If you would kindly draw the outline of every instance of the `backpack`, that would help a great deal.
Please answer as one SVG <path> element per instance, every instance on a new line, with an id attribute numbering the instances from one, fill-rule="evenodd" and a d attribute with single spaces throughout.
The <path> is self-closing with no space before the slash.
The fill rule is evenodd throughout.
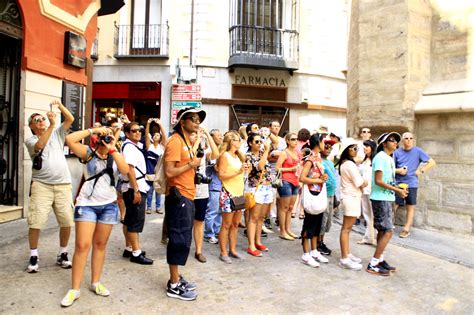
<path id="1" fill-rule="evenodd" d="M 161 158 L 158 162 L 155 168 L 155 172 L 154 176 L 153 187 L 157 194 L 162 194 L 166 193 L 167 185 L 167 177 L 165 176 L 164 165 L 164 158 Z"/>
<path id="2" fill-rule="evenodd" d="M 107 161 L 106 168 L 101 171 L 98 173 L 86 179 L 85 179 L 83 175 L 77 191 L 77 195 L 78 195 L 84 183 L 88 181 L 94 180 L 91 193 L 90 192 L 89 197 L 91 197 L 93 193 L 95 187 L 97 183 L 99 178 L 106 174 L 110 177 L 110 185 L 114 187 L 115 187 L 115 179 L 114 175 L 113 166 L 114 161 L 112 156 L 109 154 L 107 158 Z M 81 159 L 78 160 L 83 164 L 86 164 L 93 159 L 94 156 L 96 156 L 95 151 L 91 151 L 93 152 L 91 154 L 87 156 L 86 160 L 84 161 Z"/>
<path id="3" fill-rule="evenodd" d="M 151 151 L 149 151 L 145 149 L 140 149 L 138 146 L 134 145 L 143 155 L 145 159 L 146 166 L 146 170 L 144 174 L 138 167 L 134 167 L 141 175 L 135 178 L 138 180 L 144 178 L 145 178 L 146 181 L 148 185 L 152 186 L 154 181 L 155 181 L 155 170 L 158 163 L 158 161 L 162 160 L 159 155 Z M 122 152 L 127 144 L 131 143 L 132 142 L 127 142 L 122 145 Z M 123 181 L 122 182 L 126 183 L 129 181 Z"/>

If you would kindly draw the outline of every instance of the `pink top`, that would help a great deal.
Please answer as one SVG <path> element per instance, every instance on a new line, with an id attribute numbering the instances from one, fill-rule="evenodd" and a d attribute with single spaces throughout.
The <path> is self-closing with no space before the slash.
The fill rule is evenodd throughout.
<path id="1" fill-rule="evenodd" d="M 350 161 L 345 161 L 341 166 L 340 170 L 341 172 L 341 195 L 343 196 L 362 197 L 362 190 L 360 187 L 363 183 L 364 180 L 357 166 L 354 162 Z"/>
<path id="2" fill-rule="evenodd" d="M 298 177 L 296 174 L 296 170 L 292 171 L 283 171 L 282 174 L 282 180 L 286 181 L 294 185 L 294 186 L 298 186 L 299 184 Z M 290 168 L 294 167 L 298 165 L 300 161 L 300 157 L 298 153 L 297 154 L 297 158 L 295 159 L 289 154 L 287 150 L 285 150 L 286 155 L 287 157 L 284 161 L 282 165 L 282 168 Z"/>

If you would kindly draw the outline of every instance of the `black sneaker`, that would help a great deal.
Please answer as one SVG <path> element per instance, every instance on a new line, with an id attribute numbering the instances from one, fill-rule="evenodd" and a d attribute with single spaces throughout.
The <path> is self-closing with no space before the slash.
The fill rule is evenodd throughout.
<path id="1" fill-rule="evenodd" d="M 324 242 L 319 242 L 317 248 L 318 252 L 319 252 L 324 255 L 331 255 L 332 251 L 332 250 L 328 248 Z"/>
<path id="2" fill-rule="evenodd" d="M 191 301 L 196 299 L 198 294 L 194 292 L 187 289 L 182 282 L 179 282 L 176 288 L 172 288 L 171 285 L 170 281 L 168 281 L 167 286 L 167 296 L 169 297 L 176 298 L 187 301 Z"/>
<path id="3" fill-rule="evenodd" d="M 65 269 L 73 268 L 72 267 L 72 262 L 68 260 L 68 254 L 69 253 L 65 252 L 57 256 L 57 259 L 56 264 L 60 266 Z"/>
<path id="4" fill-rule="evenodd" d="M 266 232 L 262 230 L 261 235 L 261 237 L 267 237 L 268 236 L 267 232 Z"/>
<path id="5" fill-rule="evenodd" d="M 397 268 L 392 266 L 388 264 L 388 262 L 384 260 L 384 261 L 379 263 L 378 265 L 387 270 L 391 272 L 395 272 L 397 269 Z"/>
<path id="6" fill-rule="evenodd" d="M 247 236 L 247 229 L 244 229 L 243 234 L 246 238 Z M 262 233 L 263 233 L 263 232 L 262 231 Z"/>
<path id="7" fill-rule="evenodd" d="M 126 249 L 125 249 L 122 255 L 123 258 L 129 258 L 133 256 L 133 255 L 132 251 L 130 251 Z M 143 255 L 146 255 L 146 251 L 142 251 Z"/>
<path id="8" fill-rule="evenodd" d="M 153 264 L 153 260 L 146 257 L 145 256 L 143 252 L 140 255 L 135 257 L 135 256 L 130 257 L 130 261 L 136 263 L 143 265 L 151 265 Z"/>
<path id="9" fill-rule="evenodd" d="M 34 273 L 38 272 L 39 268 L 38 261 L 38 256 L 30 256 L 29 264 L 27 268 L 27 272 L 30 273 Z"/>
<path id="10" fill-rule="evenodd" d="M 275 226 L 279 226 L 279 220 L 277 217 L 275 220 Z"/>
<path id="11" fill-rule="evenodd" d="M 267 229 L 272 230 L 272 226 L 271 223 L 270 218 L 266 218 L 264 221 L 264 224 Z"/>
<path id="12" fill-rule="evenodd" d="M 366 270 L 369 273 L 382 276 L 390 276 L 390 271 L 384 268 L 379 264 L 375 266 L 373 266 L 369 263 Z"/>

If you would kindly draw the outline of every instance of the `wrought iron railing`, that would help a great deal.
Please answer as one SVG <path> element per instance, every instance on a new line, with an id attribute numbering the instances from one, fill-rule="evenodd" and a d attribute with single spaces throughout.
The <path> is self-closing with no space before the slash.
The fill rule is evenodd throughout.
<path id="1" fill-rule="evenodd" d="M 115 25 L 115 41 L 114 43 L 115 49 L 114 53 L 116 58 L 125 57 L 168 57 L 169 37 L 169 27 L 167 23 L 165 24 L 135 25 Z"/>
<path id="2" fill-rule="evenodd" d="M 230 35 L 230 57 L 237 56 L 246 56 L 247 60 L 255 59 L 258 64 L 258 59 L 271 61 L 272 60 L 283 61 L 292 67 L 298 64 L 299 35 L 297 31 L 256 26 L 248 26 L 238 25 L 233 26 L 229 29 Z"/>

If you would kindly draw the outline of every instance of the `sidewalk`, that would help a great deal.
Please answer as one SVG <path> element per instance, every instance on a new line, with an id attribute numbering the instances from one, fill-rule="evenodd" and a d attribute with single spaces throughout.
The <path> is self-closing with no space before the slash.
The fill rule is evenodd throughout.
<path id="1" fill-rule="evenodd" d="M 359 272 L 341 269 L 338 265 L 340 254 L 338 242 L 340 227 L 337 223 L 326 237 L 326 243 L 333 251 L 328 264 L 323 264 L 318 268 L 310 268 L 300 262 L 301 252 L 300 241 L 285 241 L 278 238 L 275 232 L 262 241 L 271 249 L 260 258 L 252 257 L 245 253 L 246 242 L 240 229 L 238 239 L 238 252 L 246 259 L 227 265 L 218 260 L 219 246 L 204 242 L 203 253 L 207 258 L 207 263 L 201 264 L 193 258 L 194 244 L 186 266 L 179 270 L 185 277 L 198 285 L 198 299 L 190 303 L 166 297 L 165 286 L 169 276 L 166 261 L 166 248 L 160 244 L 162 215 L 148 215 L 144 231 L 141 235 L 142 245 L 149 257 L 156 261 L 152 266 L 143 266 L 132 263 L 121 257 L 123 249 L 123 238 L 120 226 L 115 226 L 109 241 L 102 280 L 112 294 L 108 298 L 98 297 L 87 289 L 90 279 L 89 264 L 86 268 L 81 289 L 81 297 L 68 309 L 61 308 L 59 304 L 64 295 L 70 287 L 70 270 L 64 270 L 54 264 L 58 245 L 58 231 L 54 217 L 50 218 L 47 229 L 43 231 L 40 240 L 40 270 L 36 275 L 25 272 L 28 259 L 27 228 L 25 220 L 0 224 L 0 314 L 61 313 L 122 314 L 191 313 L 205 314 L 324 313 L 445 313 L 471 313 L 474 308 L 472 297 L 474 269 L 467 267 L 472 261 L 464 257 L 450 256 L 450 261 L 459 260 L 459 265 L 440 258 L 441 247 L 448 245 L 454 248 L 465 246 L 472 251 L 472 243 L 426 231 L 416 231 L 411 234 L 415 237 L 404 240 L 417 246 L 416 251 L 406 245 L 397 245 L 397 238 L 388 246 L 386 256 L 390 263 L 398 267 L 398 272 L 387 278 L 371 275 L 363 270 Z M 351 233 L 351 252 L 363 259 L 364 268 L 373 253 L 375 247 L 355 244 L 361 236 L 356 233 Z M 294 219 L 293 228 L 294 232 L 300 231 L 302 220 Z M 74 233 L 72 233 L 69 250 L 72 257 L 74 246 Z M 422 246 L 418 243 L 425 239 L 431 240 L 431 246 Z"/>

